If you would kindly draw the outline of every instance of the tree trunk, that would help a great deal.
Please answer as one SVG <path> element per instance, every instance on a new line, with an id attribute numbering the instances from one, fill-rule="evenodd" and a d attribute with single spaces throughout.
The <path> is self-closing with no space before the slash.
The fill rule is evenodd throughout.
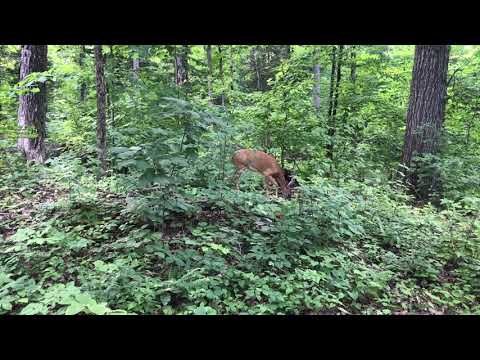
<path id="1" fill-rule="evenodd" d="M 96 80 L 97 100 L 97 127 L 96 131 L 97 137 L 97 153 L 100 166 L 99 178 L 104 176 L 106 172 L 106 155 L 107 151 L 106 144 L 106 137 L 107 133 L 106 124 L 106 85 L 104 69 L 105 59 L 102 53 L 102 45 L 95 45 Z"/>
<path id="2" fill-rule="evenodd" d="M 232 45 L 230 46 L 229 57 L 229 61 L 231 77 L 231 82 L 230 87 L 232 91 L 235 89 L 235 85 L 234 87 L 235 81 L 235 71 L 234 56 L 233 58 L 234 52 L 234 45 Z"/>
<path id="3" fill-rule="evenodd" d="M 132 66 L 133 78 L 136 83 L 139 79 L 140 60 L 138 56 L 138 54 L 136 54 L 134 58 L 132 60 Z"/>
<path id="4" fill-rule="evenodd" d="M 181 86 L 188 82 L 188 45 L 182 45 L 179 49 L 175 48 L 175 81 L 177 85 Z"/>
<path id="5" fill-rule="evenodd" d="M 80 101 L 83 102 L 86 100 L 87 92 L 87 87 L 85 79 L 82 77 L 80 87 Z M 79 61 L 79 65 L 82 72 L 84 64 L 84 60 L 86 52 L 85 45 L 81 45 L 80 48 Z"/>
<path id="6" fill-rule="evenodd" d="M 313 103 L 317 113 L 319 113 L 320 109 L 320 82 L 321 70 L 319 62 L 317 58 L 318 56 L 318 49 L 317 47 L 314 51 L 314 56 L 315 64 L 313 69 L 314 75 L 313 99 Z"/>
<path id="7" fill-rule="evenodd" d="M 407 167 L 411 166 L 416 157 L 420 157 L 426 154 L 436 154 L 439 149 L 441 134 L 445 113 L 448 64 L 450 47 L 446 45 L 418 45 L 415 49 L 414 63 L 406 122 L 406 130 L 401 163 Z M 424 200 L 433 192 L 437 190 L 438 181 L 438 175 L 433 174 L 422 179 L 422 191 L 418 187 L 418 169 L 407 171 L 407 176 L 404 178 L 410 188 L 415 191 L 417 198 Z"/>
<path id="8" fill-rule="evenodd" d="M 219 72 L 222 85 L 221 98 L 221 104 L 223 108 L 225 105 L 224 83 L 223 64 L 223 59 L 222 48 L 219 44 L 218 48 L 219 54 Z"/>
<path id="9" fill-rule="evenodd" d="M 208 81 L 208 94 L 209 102 L 211 103 L 213 102 L 212 87 L 212 60 L 211 49 L 211 45 L 208 45 L 205 47 L 207 59 L 208 75 L 207 79 Z"/>
<path id="10" fill-rule="evenodd" d="M 356 88 L 357 70 L 356 54 L 357 54 L 355 45 L 352 45 L 351 49 L 350 58 L 350 80 L 352 84 L 352 102 L 347 111 L 351 114 L 356 114 L 358 101 Z M 357 119 L 353 125 L 354 128 L 353 143 L 355 147 L 360 141 L 362 136 L 362 130 L 367 126 L 361 126 Z M 346 118 L 348 115 L 346 113 Z"/>
<path id="11" fill-rule="evenodd" d="M 330 120 L 332 109 L 334 92 L 335 84 L 336 64 L 336 45 L 332 46 L 331 61 L 331 76 L 330 80 L 329 99 L 329 104 L 327 114 L 327 115 Z"/>
<path id="12" fill-rule="evenodd" d="M 40 91 L 36 93 L 29 93 L 20 95 L 19 99 L 18 120 L 18 126 L 22 129 L 33 128 L 36 133 L 36 137 L 32 138 L 19 138 L 17 145 L 19 149 L 24 155 L 27 160 L 42 163 L 46 160 L 46 152 L 44 143 L 46 136 L 47 91 L 45 82 L 36 84 Z M 22 80 L 31 73 L 36 72 L 42 72 L 46 71 L 48 66 L 47 61 L 47 45 L 22 45 L 21 49 L 20 68 L 20 80 Z"/>
<path id="13" fill-rule="evenodd" d="M 342 59 L 344 45 L 340 45 L 339 48 L 337 62 L 336 73 L 335 92 L 332 110 L 332 121 L 335 122 L 335 119 L 337 110 L 339 91 L 339 87 L 341 79 L 341 75 Z M 332 128 L 335 129 L 335 126 Z"/>
<path id="14" fill-rule="evenodd" d="M 290 45 L 283 45 L 281 49 L 281 58 L 284 60 L 288 59 L 290 57 L 291 47 Z"/>
<path id="15" fill-rule="evenodd" d="M 257 89 L 258 91 L 262 91 L 263 90 L 262 86 L 262 82 L 260 68 L 259 53 L 258 55 L 259 50 L 259 47 L 258 46 L 253 49 L 254 63 L 256 74 Z"/>
<path id="16" fill-rule="evenodd" d="M 342 59 L 343 45 L 339 45 L 338 52 L 338 57 L 336 54 L 336 46 L 333 47 L 332 52 L 332 67 L 331 78 L 330 91 L 329 116 L 329 123 L 328 130 L 329 142 L 327 145 L 327 157 L 333 161 L 333 157 L 334 139 L 336 131 L 336 114 L 338 102 L 339 86 L 341 78 L 341 63 Z"/>
<path id="17" fill-rule="evenodd" d="M 356 79 L 356 56 L 355 45 L 352 45 L 351 51 L 350 68 L 351 72 L 350 73 L 350 79 L 354 87 L 355 87 Z"/>

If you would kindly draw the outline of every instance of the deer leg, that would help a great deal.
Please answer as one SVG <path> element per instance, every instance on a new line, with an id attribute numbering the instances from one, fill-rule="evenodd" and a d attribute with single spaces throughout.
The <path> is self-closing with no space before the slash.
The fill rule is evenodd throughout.
<path id="1" fill-rule="evenodd" d="M 282 189 L 281 185 L 282 183 L 279 179 L 278 175 L 273 175 L 272 177 L 274 181 L 276 193 L 277 198 L 278 196 L 279 189 Z M 283 189 L 282 192 L 283 194 Z"/>
<path id="2" fill-rule="evenodd" d="M 267 195 L 269 195 L 269 193 L 271 185 L 275 185 L 276 183 L 273 177 L 269 175 L 266 175 L 264 179 L 265 179 L 265 184 L 267 185 L 267 189 L 268 189 Z"/>
<path id="3" fill-rule="evenodd" d="M 268 179 L 266 178 L 268 177 L 264 177 L 264 184 L 266 191 L 267 195 L 269 195 L 270 189 L 270 184 Z"/>
<path id="4" fill-rule="evenodd" d="M 236 170 L 234 176 L 236 179 L 236 190 L 239 191 L 240 189 L 239 183 L 240 181 L 240 177 L 243 173 L 245 170 L 245 168 L 241 168 Z"/>

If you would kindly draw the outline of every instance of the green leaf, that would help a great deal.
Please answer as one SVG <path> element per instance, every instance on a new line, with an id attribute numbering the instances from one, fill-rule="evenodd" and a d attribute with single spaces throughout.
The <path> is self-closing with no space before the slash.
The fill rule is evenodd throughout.
<path id="1" fill-rule="evenodd" d="M 115 309 L 117 310 L 113 310 L 107 311 L 109 312 L 105 315 L 125 315 L 129 314 L 128 312 L 122 309 Z"/>
<path id="2" fill-rule="evenodd" d="M 95 302 L 96 301 L 89 296 L 85 294 L 79 294 L 75 296 L 75 299 L 81 304 L 85 305 L 94 304 Z"/>
<path id="3" fill-rule="evenodd" d="M 103 315 L 110 311 L 110 309 L 103 304 L 99 304 L 96 303 L 92 304 L 88 304 L 88 309 L 93 313 L 96 315 Z"/>
<path id="4" fill-rule="evenodd" d="M 8 311 L 12 310 L 12 304 L 9 302 L 5 302 L 7 303 L 1 303 L 1 308 Z"/>
<path id="5" fill-rule="evenodd" d="M 40 303 L 30 303 L 21 310 L 20 315 L 33 315 L 40 314 L 44 315 L 47 314 L 48 310 L 46 306 L 44 304 Z"/>
<path id="6" fill-rule="evenodd" d="M 201 306 L 195 309 L 194 308 L 193 314 L 196 315 L 215 315 L 217 314 L 216 310 L 208 306 Z"/>
<path id="7" fill-rule="evenodd" d="M 79 313 L 85 309 L 85 307 L 83 304 L 77 303 L 72 303 L 72 304 L 68 306 L 65 312 L 65 315 L 74 315 Z"/>

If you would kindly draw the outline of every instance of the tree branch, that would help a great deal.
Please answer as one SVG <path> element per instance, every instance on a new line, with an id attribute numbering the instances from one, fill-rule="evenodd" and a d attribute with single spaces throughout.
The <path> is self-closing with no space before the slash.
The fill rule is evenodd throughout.
<path id="1" fill-rule="evenodd" d="M 457 72 L 462 70 L 462 68 L 458 68 L 454 70 L 453 74 L 452 74 L 447 82 L 447 87 L 448 87 L 455 76 L 455 75 Z"/>

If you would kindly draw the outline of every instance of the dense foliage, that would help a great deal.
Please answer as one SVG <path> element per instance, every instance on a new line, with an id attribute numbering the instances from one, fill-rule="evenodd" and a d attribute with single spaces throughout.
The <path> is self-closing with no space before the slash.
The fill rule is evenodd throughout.
<path id="1" fill-rule="evenodd" d="M 477 46 L 453 46 L 450 55 L 448 97 L 441 152 L 423 159 L 422 174 L 440 174 L 442 186 L 439 203 L 418 203 L 397 178 L 405 129 L 405 118 L 410 88 L 414 46 L 345 46 L 333 137 L 328 134 L 331 46 L 211 46 L 213 74 L 209 72 L 204 46 L 191 46 L 179 53 L 188 58 L 188 81 L 181 86 L 175 83 L 175 58 L 181 50 L 173 46 L 104 46 L 108 95 L 108 169 L 106 177 L 97 180 L 95 63 L 92 46 L 49 46 L 49 70 L 18 83 L 18 46 L 0 46 L 0 235 L 0 314 L 463 314 L 480 313 L 480 183 L 480 128 L 478 114 L 480 52 Z M 45 164 L 27 163 L 15 150 L 18 95 L 34 87 L 36 81 L 48 82 L 47 143 L 49 158 Z M 241 191 L 233 189 L 231 155 L 239 147 L 255 148 L 274 154 L 283 166 L 294 171 L 300 184 L 291 200 L 263 194 L 260 175 L 250 172 L 242 176 Z M 313 106 L 314 64 L 320 64 L 320 109 Z M 333 144 L 333 160 L 326 157 L 326 145 Z M 132 59 L 140 59 L 137 72 L 132 71 Z M 212 90 L 209 98 L 207 79 L 210 75 Z M 87 97 L 80 98 L 83 86 Z"/>

